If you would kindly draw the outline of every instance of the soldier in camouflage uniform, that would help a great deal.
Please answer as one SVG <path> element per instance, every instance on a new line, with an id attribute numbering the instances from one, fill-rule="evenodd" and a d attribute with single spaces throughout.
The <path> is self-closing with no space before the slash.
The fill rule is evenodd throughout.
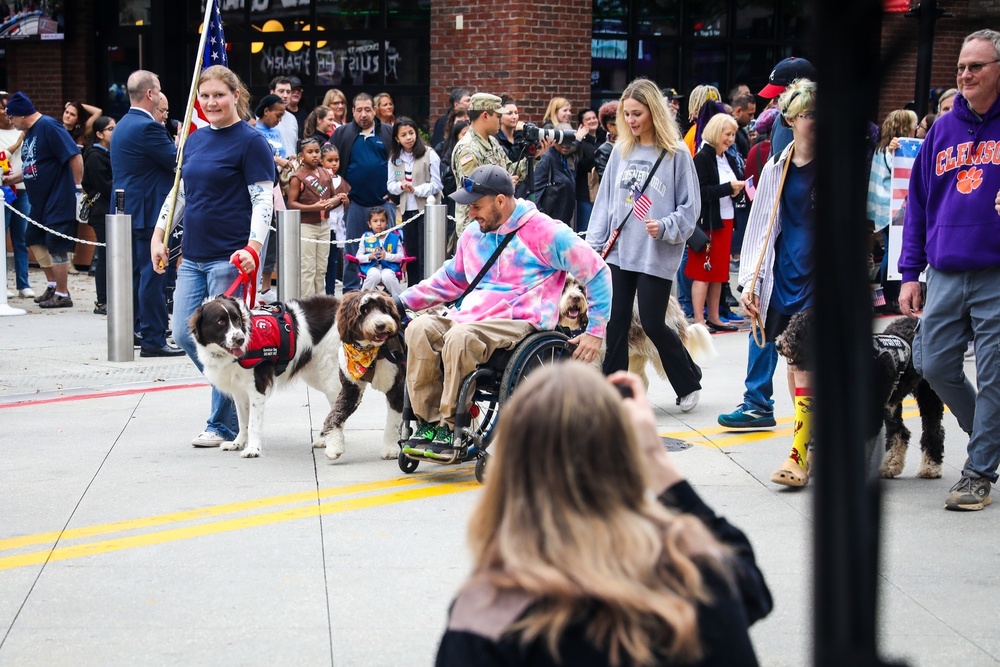
<path id="1" fill-rule="evenodd" d="M 471 126 L 468 131 L 455 147 L 451 163 L 459 190 L 464 177 L 470 176 L 473 170 L 482 165 L 493 164 L 503 168 L 514 177 L 515 185 L 519 179 L 526 177 L 527 157 L 515 163 L 511 162 L 506 152 L 494 136 L 499 130 L 500 116 L 509 112 L 502 106 L 500 97 L 484 93 L 478 93 L 472 96 L 469 108 Z M 456 225 L 456 236 L 460 237 L 467 225 L 467 206 L 458 204 L 455 211 Z"/>

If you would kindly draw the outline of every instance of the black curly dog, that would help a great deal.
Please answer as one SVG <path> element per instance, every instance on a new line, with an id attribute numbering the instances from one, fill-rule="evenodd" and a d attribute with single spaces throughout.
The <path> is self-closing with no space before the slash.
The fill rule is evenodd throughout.
<path id="1" fill-rule="evenodd" d="M 904 424 L 902 416 L 902 402 L 909 395 L 914 395 L 920 413 L 922 426 L 921 445 L 922 457 L 917 476 L 923 478 L 940 478 L 944 447 L 943 402 L 926 381 L 915 370 L 912 360 L 912 348 L 917 322 L 914 318 L 896 318 L 882 333 L 873 335 L 872 355 L 875 361 L 875 374 L 872 387 L 874 404 L 883 406 L 882 411 L 873 410 L 867 428 L 868 452 L 872 451 L 875 443 L 884 425 L 886 452 L 880 467 L 881 477 L 894 478 L 902 472 L 911 434 Z M 807 310 L 793 316 L 784 332 L 776 340 L 776 349 L 789 363 L 801 370 L 812 370 L 811 355 L 813 343 L 813 327 L 811 311 Z"/>

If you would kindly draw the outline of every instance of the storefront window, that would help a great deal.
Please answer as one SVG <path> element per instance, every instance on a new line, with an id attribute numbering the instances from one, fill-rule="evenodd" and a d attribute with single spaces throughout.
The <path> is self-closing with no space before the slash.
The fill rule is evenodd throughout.
<path id="1" fill-rule="evenodd" d="M 810 4 L 805 0 L 784 0 L 781 4 L 781 31 L 780 38 L 788 40 L 801 40 L 810 37 L 811 27 Z"/>
<path id="2" fill-rule="evenodd" d="M 640 39 L 638 43 L 638 50 L 636 56 L 636 76 L 644 76 L 657 83 L 658 87 L 678 87 L 677 49 L 669 41 L 654 39 Z"/>
<path id="3" fill-rule="evenodd" d="M 592 62 L 591 83 L 592 96 L 599 96 L 608 91 L 621 91 L 628 84 L 628 41 L 623 39 L 615 39 L 593 38 L 592 44 L 591 64 Z"/>
<path id="4" fill-rule="evenodd" d="M 738 6 L 735 16 L 735 23 L 733 37 L 739 39 L 751 38 L 762 39 L 774 39 L 774 21 L 775 4 L 773 0 L 747 0 Z"/>
<path id="5" fill-rule="evenodd" d="M 387 27 L 391 28 L 410 27 L 421 27 L 429 25 L 431 0 L 387 0 L 386 15 Z"/>
<path id="6" fill-rule="evenodd" d="M 637 19 L 636 32 L 641 35 L 668 36 L 676 36 L 678 32 L 679 14 L 680 4 L 679 0 L 651 0 L 647 2 L 639 3 L 636 7 Z"/>
<path id="7" fill-rule="evenodd" d="M 593 16 L 593 33 L 628 34 L 629 0 L 594 0 L 592 6 Z"/>
<path id="8" fill-rule="evenodd" d="M 687 35 L 695 38 L 718 37 L 728 37 L 728 18 L 729 0 L 688 0 L 686 13 Z"/>

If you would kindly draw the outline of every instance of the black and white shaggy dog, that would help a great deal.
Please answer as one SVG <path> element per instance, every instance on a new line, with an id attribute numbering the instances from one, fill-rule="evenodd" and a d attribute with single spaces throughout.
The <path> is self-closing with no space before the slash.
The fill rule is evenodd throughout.
<path id="1" fill-rule="evenodd" d="M 872 381 L 874 406 L 881 406 L 881 410 L 874 409 L 868 423 L 868 450 L 872 450 L 884 426 L 886 451 L 880 467 L 881 477 L 894 478 L 902 472 L 911 434 L 904 424 L 902 416 L 902 402 L 909 394 L 915 397 L 920 414 L 922 428 L 921 443 L 922 457 L 917 476 L 923 478 L 940 478 L 944 446 L 943 403 L 927 382 L 915 370 L 912 360 L 912 348 L 917 322 L 913 319 L 904 317 L 893 320 L 883 333 L 873 335 L 872 353 L 875 361 L 875 375 Z M 814 366 L 811 361 L 813 340 L 811 311 L 807 310 L 792 317 L 785 331 L 775 341 L 778 352 L 792 365 L 801 370 L 812 370 Z"/>
<path id="2" fill-rule="evenodd" d="M 677 333 L 683 345 L 696 363 L 702 364 L 718 356 L 709 331 L 704 325 L 688 323 L 676 298 L 670 295 L 665 318 L 666 324 Z M 584 332 L 589 324 L 587 299 L 584 286 L 572 276 L 567 276 L 560 302 L 558 330 L 572 337 Z M 634 310 L 628 336 L 629 371 L 640 376 L 647 387 L 649 383 L 645 371 L 647 364 L 652 364 L 654 369 L 663 380 L 667 378 L 658 352 L 643 330 L 637 312 Z"/>
<path id="3" fill-rule="evenodd" d="M 385 292 L 377 291 L 351 292 L 343 298 L 337 318 L 341 348 L 338 353 L 339 365 L 339 378 L 342 389 L 324 424 L 323 432 L 326 436 L 327 457 L 337 459 L 344 451 L 343 425 L 356 410 L 368 385 L 385 394 L 387 402 L 387 415 L 383 436 L 382 459 L 395 459 L 399 453 L 398 440 L 402 418 L 403 394 L 405 379 L 405 351 L 401 343 L 399 315 L 392 299 Z"/>
<path id="4" fill-rule="evenodd" d="M 392 301 L 380 293 L 351 293 L 341 304 L 334 296 L 318 295 L 250 312 L 240 299 L 221 296 L 206 300 L 191 317 L 190 326 L 206 376 L 215 388 L 234 397 L 239 419 L 239 432 L 235 440 L 221 444 L 224 450 L 243 450 L 242 457 L 258 457 L 261 451 L 264 405 L 275 389 L 299 378 L 324 394 L 332 407 L 313 447 L 327 448 L 327 458 L 336 459 L 344 452 L 343 424 L 357 407 L 363 387 L 352 381 L 346 381 L 348 364 L 343 351 L 342 339 L 365 345 L 369 342 L 380 345 L 398 333 L 399 321 Z M 373 384 L 389 396 L 390 410 L 387 419 L 384 458 L 395 458 L 398 452 L 397 444 L 402 398 L 402 380 L 384 364 L 393 365 L 380 357 L 375 359 Z"/>

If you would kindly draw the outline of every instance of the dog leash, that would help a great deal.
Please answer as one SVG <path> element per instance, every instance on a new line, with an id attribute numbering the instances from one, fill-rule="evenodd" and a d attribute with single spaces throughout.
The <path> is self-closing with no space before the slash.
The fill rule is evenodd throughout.
<path id="1" fill-rule="evenodd" d="M 749 292 L 748 302 L 756 307 L 757 313 L 751 316 L 751 334 L 759 348 L 763 348 L 766 343 L 766 335 L 763 324 L 762 317 L 754 290 L 767 252 L 767 241 L 770 237 L 776 218 L 780 203 L 781 196 L 785 180 L 794 151 L 794 144 L 792 144 L 783 167 L 770 218 L 764 238 L 765 242 L 762 246 L 760 255 L 748 286 Z"/>
<path id="2" fill-rule="evenodd" d="M 253 309 L 256 302 L 256 287 L 259 263 L 259 254 L 251 247 L 248 245 L 243 249 L 250 253 L 254 261 L 255 268 L 249 272 L 245 272 L 240 265 L 238 260 L 235 256 L 231 259 L 231 263 L 238 269 L 238 275 L 234 281 L 225 293 L 225 296 L 233 296 L 240 286 L 244 286 L 244 292 L 243 299 L 249 309 Z"/>

